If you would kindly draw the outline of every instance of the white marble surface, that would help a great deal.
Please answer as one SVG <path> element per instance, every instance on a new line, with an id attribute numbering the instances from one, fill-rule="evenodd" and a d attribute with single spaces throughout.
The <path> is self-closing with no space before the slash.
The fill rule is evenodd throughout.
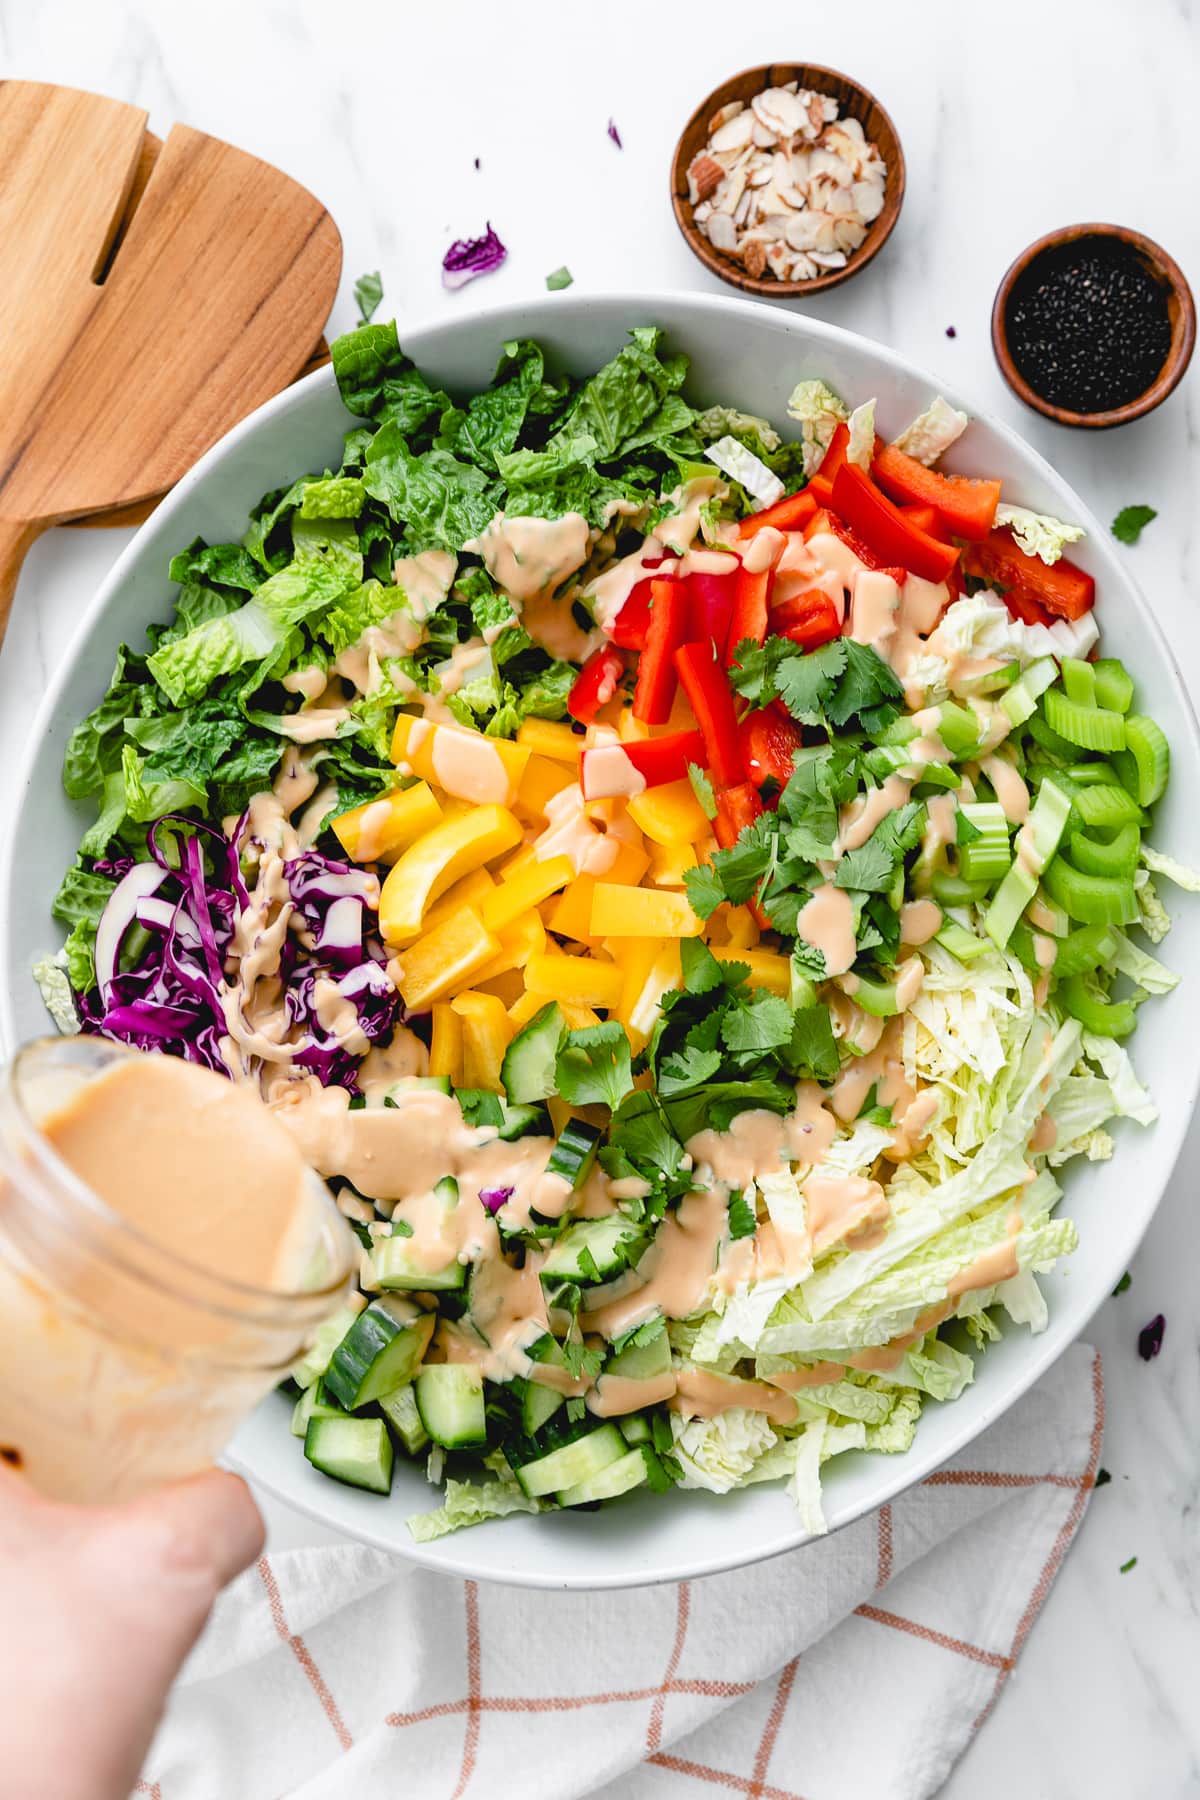
<path id="1" fill-rule="evenodd" d="M 1200 19 L 1190 0 L 1011 0 L 1000 10 L 949 0 L 860 0 L 854 6 L 675 4 L 465 0 L 424 9 L 384 0 L 334 7 L 325 0 L 38 0 L 0 0 L 0 74 L 73 83 L 144 104 L 159 132 L 178 119 L 227 137 L 290 170 L 328 203 L 345 235 L 347 277 L 334 324 L 351 323 L 350 286 L 356 273 L 379 266 L 400 324 L 542 289 L 545 274 L 566 262 L 579 290 L 714 285 L 676 235 L 666 194 L 669 157 L 679 126 L 706 91 L 736 67 L 793 56 L 854 72 L 891 110 L 908 154 L 909 194 L 897 235 L 869 272 L 812 304 L 820 316 L 879 338 L 947 375 L 1016 425 L 1064 470 L 1105 519 L 1127 502 L 1148 501 L 1161 515 L 1130 558 L 1200 696 L 1200 584 L 1194 572 L 1200 425 L 1200 373 L 1154 417 L 1116 434 L 1069 434 L 1024 411 L 998 378 L 987 337 L 991 295 L 1010 258 L 1036 234 L 1071 219 L 1117 218 L 1159 237 L 1200 280 L 1194 125 Z M 1200 1299 L 1200 1227 L 1193 1218 L 1200 1143 L 1194 1134 L 1123 1296 L 1106 1304 L 1091 1332 L 1105 1354 L 1109 1420 L 1103 1461 L 1110 1471 L 1000 1707 L 946 1788 L 950 1800 L 1083 1800 L 1200 1795 Z M 129 534 L 55 531 L 32 551 L 0 668 L 0 768 L 8 766 L 74 618 Z M 439 257 L 450 238 L 479 231 L 490 217 L 511 249 L 503 271 L 454 296 L 439 288 Z M 1136 1357 L 1137 1328 L 1160 1309 L 1168 1316 L 1165 1350 L 1151 1366 Z M 315 1528 L 272 1508 L 277 1542 L 314 1541 Z M 625 141 L 619 152 L 604 133 L 611 114 Z"/>

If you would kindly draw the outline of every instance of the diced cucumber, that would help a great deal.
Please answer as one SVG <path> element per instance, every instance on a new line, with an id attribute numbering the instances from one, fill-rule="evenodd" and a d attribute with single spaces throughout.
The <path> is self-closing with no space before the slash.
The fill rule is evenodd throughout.
<path id="1" fill-rule="evenodd" d="M 665 1321 L 660 1319 L 653 1333 L 648 1333 L 644 1341 L 631 1343 L 612 1357 L 605 1367 L 604 1374 L 632 1380 L 651 1380 L 669 1373 L 671 1368 L 671 1351 Z"/>
<path id="2" fill-rule="evenodd" d="M 437 1323 L 433 1313 L 421 1313 L 414 1305 L 398 1297 L 386 1296 L 372 1301 L 356 1319 L 333 1353 L 326 1376 L 326 1386 L 334 1399 L 351 1412 L 408 1383 L 420 1364 Z"/>
<path id="3" fill-rule="evenodd" d="M 560 1504 L 565 1507 L 590 1504 L 615 1498 L 647 1482 L 655 1459 L 653 1449 L 643 1444 L 628 1450 L 624 1456 L 602 1469 L 597 1475 L 558 1492 L 557 1497 Z"/>
<path id="4" fill-rule="evenodd" d="M 356 1418 L 336 1416 L 312 1417 L 304 1440 L 304 1453 L 309 1462 L 322 1473 L 346 1484 L 384 1495 L 390 1493 L 394 1458 L 393 1445 L 383 1418 Z"/>
<path id="5" fill-rule="evenodd" d="M 598 1128 L 582 1120 L 570 1118 L 563 1127 L 547 1162 L 546 1172 L 558 1175 L 570 1183 L 573 1189 L 581 1188 L 593 1168 L 602 1135 Z"/>
<path id="6" fill-rule="evenodd" d="M 292 1378 L 302 1390 L 313 1386 L 326 1372 L 334 1352 L 367 1303 L 364 1295 L 354 1293 L 345 1305 L 333 1313 L 318 1326 L 311 1345 L 293 1365 L 290 1372 Z"/>
<path id="7" fill-rule="evenodd" d="M 379 1406 L 389 1427 L 410 1456 L 417 1456 L 429 1442 L 429 1435 L 421 1420 L 412 1383 L 380 1398 Z"/>
<path id="8" fill-rule="evenodd" d="M 515 1467 L 516 1480 L 528 1498 L 537 1498 L 594 1480 L 602 1470 L 626 1456 L 628 1448 L 624 1438 L 614 1425 L 607 1423 L 590 1430 L 544 1455 Z"/>
<path id="9" fill-rule="evenodd" d="M 512 1384 L 519 1400 L 522 1430 L 530 1438 L 545 1425 L 565 1403 L 566 1395 L 555 1387 L 531 1377 L 521 1377 Z M 561 1346 L 552 1334 L 545 1333 L 532 1344 L 525 1347 L 525 1353 L 532 1362 L 568 1370 L 567 1358 Z"/>
<path id="10" fill-rule="evenodd" d="M 653 1435 L 650 1423 L 645 1413 L 634 1413 L 622 1417 L 616 1422 L 626 1443 L 631 1446 L 652 1443 Z"/>
<path id="11" fill-rule="evenodd" d="M 319 1380 L 312 1386 L 303 1390 L 294 1407 L 291 1422 L 292 1436 L 305 1437 L 310 1419 L 314 1417 L 345 1416 L 343 1408 L 329 1402 L 325 1392 L 323 1381 Z"/>
<path id="12" fill-rule="evenodd" d="M 556 1093 L 555 1061 L 567 1029 L 566 1021 L 556 1001 L 550 1001 L 537 1012 L 512 1040 L 505 1053 L 501 1067 L 501 1078 L 508 1100 L 521 1105 L 543 1100 Z"/>
<path id="13" fill-rule="evenodd" d="M 466 1279 L 466 1266 L 455 1257 L 440 1267 L 430 1270 L 415 1253 L 413 1238 L 397 1235 L 375 1238 L 370 1254 L 373 1273 L 380 1289 L 436 1292 L 460 1288 Z M 458 1183 L 451 1177 L 443 1177 L 432 1190 L 443 1218 L 456 1209 L 459 1201 Z"/>
<path id="14" fill-rule="evenodd" d="M 596 1218 L 580 1220 L 569 1226 L 551 1247 L 541 1270 L 543 1282 L 601 1283 L 611 1280 L 637 1260 L 647 1245 L 645 1229 L 618 1212 Z"/>
<path id="15" fill-rule="evenodd" d="M 424 1092 L 434 1092 L 449 1096 L 452 1090 L 449 1078 L 445 1076 L 408 1076 L 400 1078 L 388 1086 L 380 1102 L 384 1105 L 402 1105 L 407 1099 L 411 1099 Z"/>
<path id="16" fill-rule="evenodd" d="M 498 1129 L 498 1135 L 501 1140 L 512 1141 L 532 1131 L 549 1136 L 549 1120 L 544 1107 L 534 1104 L 511 1104 L 501 1100 L 502 1122 Z"/>
<path id="17" fill-rule="evenodd" d="M 486 1417 L 483 1375 L 472 1364 L 462 1363 L 430 1364 L 421 1370 L 415 1381 L 415 1398 L 422 1423 L 435 1442 L 451 1449 L 483 1446 L 487 1440 Z"/>

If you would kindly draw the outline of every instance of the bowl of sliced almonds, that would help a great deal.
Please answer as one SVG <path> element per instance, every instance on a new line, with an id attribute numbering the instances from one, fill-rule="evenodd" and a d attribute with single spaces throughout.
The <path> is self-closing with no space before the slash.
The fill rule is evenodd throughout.
<path id="1" fill-rule="evenodd" d="M 799 298 L 835 285 L 857 273 L 879 253 L 896 224 L 905 192 L 905 162 L 891 117 L 870 92 L 844 74 L 818 65 L 777 64 L 749 68 L 717 87 L 693 112 L 677 144 L 672 166 L 672 203 L 677 223 L 690 248 L 713 274 L 743 291 L 769 298 Z"/>

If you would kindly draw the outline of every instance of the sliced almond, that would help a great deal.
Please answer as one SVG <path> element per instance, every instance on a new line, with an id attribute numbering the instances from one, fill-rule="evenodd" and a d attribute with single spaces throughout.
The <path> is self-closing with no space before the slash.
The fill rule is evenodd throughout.
<path id="1" fill-rule="evenodd" d="M 760 238 L 743 239 L 742 248 L 742 261 L 746 273 L 753 278 L 761 278 L 766 268 L 766 249 Z"/>
<path id="2" fill-rule="evenodd" d="M 882 212 L 884 201 L 884 186 L 873 182 L 857 181 L 851 190 L 851 195 L 857 216 L 866 223 L 872 222 Z"/>
<path id="3" fill-rule="evenodd" d="M 705 228 L 710 241 L 717 250 L 727 253 L 736 252 L 738 239 L 737 229 L 730 214 L 722 212 L 714 212 L 707 221 Z"/>
<path id="4" fill-rule="evenodd" d="M 737 100 L 732 100 L 721 107 L 709 120 L 707 129 L 710 138 L 727 122 L 745 110 L 744 102 Z"/>
<path id="5" fill-rule="evenodd" d="M 759 122 L 782 139 L 790 139 L 800 131 L 807 118 L 805 105 L 801 96 L 790 92 L 785 88 L 771 88 L 753 97 L 751 104 L 752 109 Z"/>
<path id="6" fill-rule="evenodd" d="M 846 266 L 847 256 L 843 251 L 839 250 L 825 252 L 813 250 L 807 253 L 812 263 L 822 270 L 838 269 Z"/>
<path id="7" fill-rule="evenodd" d="M 709 197 L 716 189 L 724 177 L 725 172 L 720 164 L 705 152 L 701 152 L 693 160 L 688 170 L 689 197 L 693 205 Z"/>
<path id="8" fill-rule="evenodd" d="M 747 111 L 743 110 L 727 121 L 712 135 L 709 146 L 710 152 L 715 155 L 729 151 L 739 151 L 750 144 L 754 125 L 754 117 Z"/>

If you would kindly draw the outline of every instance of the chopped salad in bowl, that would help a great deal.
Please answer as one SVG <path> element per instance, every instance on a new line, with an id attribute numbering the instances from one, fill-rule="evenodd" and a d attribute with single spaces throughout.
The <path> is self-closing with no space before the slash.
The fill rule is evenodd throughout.
<path id="1" fill-rule="evenodd" d="M 1153 877 L 1198 881 L 1144 840 L 1170 772 L 1167 737 L 1138 702 L 1137 671 L 1102 653 L 1093 579 L 1064 555 L 1079 529 L 937 464 L 968 419 L 938 398 L 891 444 L 877 435 L 869 397 L 853 407 L 804 370 L 789 400 L 790 438 L 731 404 L 698 409 L 686 397 L 687 364 L 648 326 L 588 380 L 559 377 L 534 341 L 506 342 L 492 385 L 469 397 L 440 392 L 401 352 L 394 325 L 369 325 L 334 344 L 334 372 L 351 414 L 342 462 L 263 497 L 240 544 L 193 542 L 170 562 L 176 608 L 144 652 L 123 648 L 109 693 L 70 736 L 64 783 L 98 811 L 54 905 L 70 936 L 37 975 L 58 1023 L 200 1062 L 256 1087 L 332 1187 L 361 1244 L 360 1290 L 293 1370 L 296 1452 L 332 1479 L 386 1495 L 397 1456 L 422 1459 L 443 1503 L 408 1522 L 419 1541 L 492 1517 L 594 1505 L 634 1491 L 786 1482 L 806 1532 L 822 1531 L 821 1465 L 844 1451 L 904 1452 L 926 1403 L 956 1400 L 1003 1319 L 1038 1331 L 1048 1315 L 1037 1277 L 1074 1248 L 1075 1226 L 1057 1211 L 1065 1163 L 1111 1156 L 1110 1122 L 1156 1118 L 1126 1051 L 1140 1004 L 1176 984 L 1152 950 L 1168 927 Z"/>

